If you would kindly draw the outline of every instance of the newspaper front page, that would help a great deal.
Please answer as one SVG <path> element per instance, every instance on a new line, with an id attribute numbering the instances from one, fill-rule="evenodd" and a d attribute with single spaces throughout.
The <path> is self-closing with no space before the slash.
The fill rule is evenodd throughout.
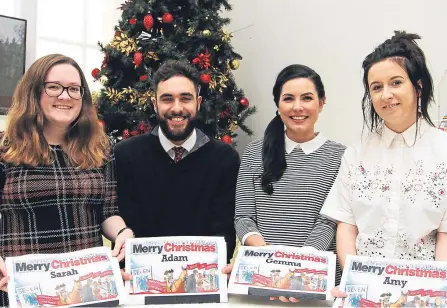
<path id="1" fill-rule="evenodd" d="M 229 293 L 238 294 L 264 296 L 280 296 L 293 297 L 303 299 L 309 299 L 328 300 L 332 298 L 330 291 L 334 287 L 335 281 L 336 256 L 331 252 L 319 251 L 302 248 L 283 246 L 272 246 L 253 247 L 245 246 L 240 247 L 235 262 L 229 283 Z"/>
<path id="2" fill-rule="evenodd" d="M 389 307 L 393 308 L 402 307 L 446 307 L 447 283 L 447 263 L 443 262 L 412 260 L 406 260 L 379 258 L 371 258 L 360 256 L 347 256 L 343 273 L 340 285 L 340 290 L 345 291 L 349 296 L 344 299 L 337 299 L 333 307 Z"/>
<path id="3" fill-rule="evenodd" d="M 126 241 L 126 271 L 132 275 L 132 280 L 126 283 L 126 288 L 129 293 L 126 304 L 159 304 L 194 303 L 227 302 L 227 276 L 221 273 L 221 269 L 226 266 L 226 244 L 223 237 L 160 237 L 158 238 L 137 238 Z"/>
<path id="4" fill-rule="evenodd" d="M 8 257 L 5 262 L 10 279 L 8 285 L 8 295 L 10 307 L 32 307 L 45 306 L 49 307 L 60 306 L 72 306 L 91 305 L 107 302 L 109 306 L 117 306 L 125 292 L 117 259 L 112 257 L 110 249 L 106 247 L 98 247 L 69 253 L 59 254 L 36 254 L 17 257 Z"/>

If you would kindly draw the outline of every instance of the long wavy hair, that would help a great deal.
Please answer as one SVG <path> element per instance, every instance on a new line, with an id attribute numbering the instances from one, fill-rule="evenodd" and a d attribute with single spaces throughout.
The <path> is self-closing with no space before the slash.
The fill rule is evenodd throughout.
<path id="1" fill-rule="evenodd" d="M 11 107 L 7 115 L 6 129 L 1 140 L 2 153 L 2 161 L 16 165 L 26 165 L 30 166 L 45 165 L 51 165 L 54 161 L 54 152 L 49 145 L 43 133 L 46 120 L 40 105 L 40 99 L 44 86 L 45 79 L 50 69 L 56 65 L 63 64 L 69 64 L 76 68 L 79 74 L 84 92 L 80 114 L 67 131 L 64 139 L 64 150 L 73 166 L 83 169 L 96 168 L 102 166 L 110 154 L 110 142 L 98 120 L 97 114 L 92 102 L 92 96 L 82 70 L 74 60 L 61 54 L 52 54 L 43 57 L 34 62 L 19 81 L 14 93 Z"/>

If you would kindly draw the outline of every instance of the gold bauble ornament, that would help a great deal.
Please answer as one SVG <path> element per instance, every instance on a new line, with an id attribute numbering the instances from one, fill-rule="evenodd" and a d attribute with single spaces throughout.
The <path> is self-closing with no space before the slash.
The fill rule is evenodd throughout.
<path id="1" fill-rule="evenodd" d="M 205 30 L 204 31 L 203 29 L 202 34 L 207 37 L 211 36 L 211 31 L 207 29 Z"/>
<path id="2" fill-rule="evenodd" d="M 231 61 L 231 67 L 233 70 L 237 70 L 240 66 L 240 64 L 239 60 L 235 59 Z"/>

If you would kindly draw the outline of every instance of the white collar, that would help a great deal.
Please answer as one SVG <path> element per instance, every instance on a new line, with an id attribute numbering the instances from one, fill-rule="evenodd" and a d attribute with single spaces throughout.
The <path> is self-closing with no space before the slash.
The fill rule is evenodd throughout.
<path id="1" fill-rule="evenodd" d="M 304 153 L 307 155 L 315 151 L 323 145 L 327 140 L 321 133 L 317 133 L 315 137 L 311 140 L 303 143 L 298 143 L 292 140 L 288 137 L 286 133 L 284 133 L 285 137 L 285 146 L 287 154 L 289 154 L 293 151 L 295 147 L 300 146 Z"/>
<path id="2" fill-rule="evenodd" d="M 383 144 L 387 147 L 391 147 L 390 146 L 396 136 L 401 135 L 405 142 L 408 147 L 412 147 L 416 140 L 420 138 L 429 126 L 424 119 L 421 118 L 418 122 L 418 127 L 419 125 L 417 136 L 416 138 L 416 122 L 406 130 L 400 134 L 395 132 L 390 129 L 385 125 L 383 127 L 381 140 L 382 139 Z"/>
<path id="3" fill-rule="evenodd" d="M 181 146 L 186 150 L 189 152 L 191 151 L 195 144 L 196 143 L 197 137 L 196 129 L 194 129 L 191 135 L 185 140 L 183 144 L 179 145 L 177 145 L 173 143 L 165 136 L 160 127 L 159 126 L 159 131 L 158 133 L 160 142 L 165 151 L 165 152 L 169 152 L 173 147 Z"/>

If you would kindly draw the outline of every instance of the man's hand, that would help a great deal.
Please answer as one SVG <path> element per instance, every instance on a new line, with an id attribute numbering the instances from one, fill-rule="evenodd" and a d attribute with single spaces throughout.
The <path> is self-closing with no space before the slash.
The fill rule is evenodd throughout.
<path id="1" fill-rule="evenodd" d="M 122 279 L 125 281 L 129 281 L 133 279 L 132 275 L 124 271 L 126 270 L 122 269 L 121 270 Z"/>
<path id="2" fill-rule="evenodd" d="M 331 295 L 335 297 L 336 298 L 343 298 L 347 297 L 347 293 L 343 292 L 339 290 L 339 287 L 334 287 L 331 291 Z"/>
<path id="3" fill-rule="evenodd" d="M 231 264 L 229 264 L 222 269 L 222 273 L 227 275 L 227 280 L 229 280 L 233 267 L 233 265 Z"/>

